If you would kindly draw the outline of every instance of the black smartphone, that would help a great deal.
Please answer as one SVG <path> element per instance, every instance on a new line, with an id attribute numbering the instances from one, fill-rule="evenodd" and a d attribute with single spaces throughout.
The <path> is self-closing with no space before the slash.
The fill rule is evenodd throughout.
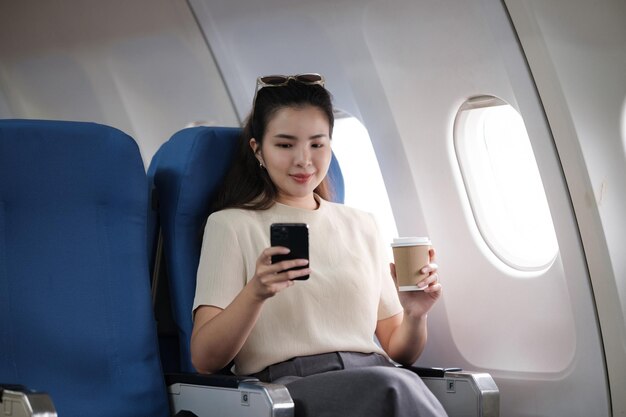
<path id="1" fill-rule="evenodd" d="M 273 223 L 270 228 L 270 236 L 271 246 L 282 246 L 290 249 L 290 253 L 283 255 L 276 255 L 272 256 L 271 262 L 276 263 L 284 260 L 297 259 L 309 259 L 308 225 L 304 223 Z M 309 275 L 299 277 L 294 280 L 305 280 L 309 279 Z M 302 269 L 308 267 L 308 266 L 295 267 L 290 269 Z"/>

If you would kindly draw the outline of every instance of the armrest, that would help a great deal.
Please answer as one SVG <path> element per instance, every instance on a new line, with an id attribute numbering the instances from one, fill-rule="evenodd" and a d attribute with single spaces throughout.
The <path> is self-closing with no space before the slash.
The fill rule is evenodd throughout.
<path id="1" fill-rule="evenodd" d="M 470 372 L 457 368 L 422 368 L 410 366 L 406 368 L 419 375 L 423 381 L 438 399 L 450 417 L 499 417 L 499 390 L 492 377 L 487 373 Z"/>
<path id="2" fill-rule="evenodd" d="M 282 385 L 262 383 L 257 378 L 217 374 L 206 375 L 198 374 L 172 374 L 166 376 L 167 387 L 170 399 L 171 415 L 177 415 L 227 416 L 236 415 L 240 417 L 256 417 L 260 416 L 279 417 L 293 417 L 294 409 L 294 404 L 286 387 Z"/>
<path id="3" fill-rule="evenodd" d="M 422 378 L 426 377 L 435 378 L 443 378 L 447 372 L 460 372 L 463 370 L 460 368 L 435 368 L 437 367 L 430 368 L 410 366 L 403 367 L 412 371 Z"/>
<path id="4" fill-rule="evenodd" d="M 249 382 L 258 382 L 259 380 L 253 377 L 218 374 L 206 374 L 174 373 L 174 374 L 165 374 L 166 385 L 171 385 L 176 383 L 180 383 L 192 385 L 209 386 L 227 388 L 238 388 L 240 383 Z"/>
<path id="5" fill-rule="evenodd" d="M 3 416 L 12 417 L 58 417 L 55 408 L 48 394 L 29 390 L 23 386 L 19 385 L 10 385 L 0 384 L 0 411 L 4 412 Z"/>

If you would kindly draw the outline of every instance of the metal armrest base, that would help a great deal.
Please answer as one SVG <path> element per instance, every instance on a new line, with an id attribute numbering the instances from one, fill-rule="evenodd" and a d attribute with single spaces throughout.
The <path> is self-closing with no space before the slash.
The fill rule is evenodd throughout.
<path id="1" fill-rule="evenodd" d="M 220 376 L 210 375 L 207 381 L 208 385 L 203 384 L 200 379 L 194 377 L 193 382 L 172 382 L 172 379 L 168 379 L 168 390 L 172 415 L 174 416 L 180 413 L 189 412 L 199 417 L 222 417 L 226 416 L 249 417 L 265 416 L 270 417 L 294 417 L 294 404 L 286 387 L 282 385 L 263 383 L 252 378 L 240 379 L 227 378 L 222 382 L 215 382 L 222 379 Z"/>
<path id="2" fill-rule="evenodd" d="M 57 413 L 53 404 L 48 394 L 37 392 L 32 392 L 21 386 L 9 385 L 0 385 L 0 415 L 8 417 L 57 417 Z"/>
<path id="3" fill-rule="evenodd" d="M 407 367 L 419 375 L 427 386 L 439 400 L 450 417 L 499 417 L 499 390 L 492 377 L 487 373 L 482 373 L 463 371 L 458 368 L 423 368 Z"/>

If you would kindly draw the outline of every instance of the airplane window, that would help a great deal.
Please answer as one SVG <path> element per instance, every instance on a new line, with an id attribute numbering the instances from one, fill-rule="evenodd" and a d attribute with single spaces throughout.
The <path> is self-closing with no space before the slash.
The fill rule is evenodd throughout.
<path id="1" fill-rule="evenodd" d="M 379 226 L 381 235 L 385 242 L 391 242 L 397 234 L 397 229 L 386 189 L 372 143 L 365 126 L 357 119 L 345 113 L 341 112 L 335 115 L 336 119 L 333 132 L 332 145 L 333 150 L 340 164 L 345 183 L 345 204 L 368 212 L 374 215 Z M 391 248 L 388 254 L 391 261 Z"/>
<path id="2" fill-rule="evenodd" d="M 470 99 L 460 108 L 455 122 L 454 143 L 457 157 L 473 214 L 481 234 L 487 244 L 500 260 L 518 270 L 534 271 L 544 269 L 550 265 L 557 255 L 558 245 L 545 193 L 531 145 L 522 117 L 512 106 L 495 97 L 485 96 Z"/>

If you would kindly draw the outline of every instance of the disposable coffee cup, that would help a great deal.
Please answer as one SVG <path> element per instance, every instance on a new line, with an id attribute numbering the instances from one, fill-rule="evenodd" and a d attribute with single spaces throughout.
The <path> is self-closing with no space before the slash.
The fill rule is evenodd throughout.
<path id="1" fill-rule="evenodd" d="M 411 291 L 422 290 L 426 287 L 421 288 L 417 286 L 417 283 L 423 280 L 428 275 L 420 273 L 420 270 L 430 262 L 429 253 L 431 246 L 431 240 L 427 237 L 402 237 L 393 239 L 392 247 L 394 259 L 397 281 L 399 291 Z"/>

